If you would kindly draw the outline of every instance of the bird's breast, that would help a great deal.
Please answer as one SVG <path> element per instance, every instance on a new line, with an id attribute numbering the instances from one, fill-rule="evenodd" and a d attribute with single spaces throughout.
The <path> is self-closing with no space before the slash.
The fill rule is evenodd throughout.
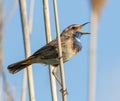
<path id="1" fill-rule="evenodd" d="M 71 39 L 67 41 L 65 46 L 63 47 L 62 48 L 63 53 L 64 61 L 68 61 L 70 59 L 79 51 L 81 47 L 75 43 L 74 39 L 72 37 Z"/>

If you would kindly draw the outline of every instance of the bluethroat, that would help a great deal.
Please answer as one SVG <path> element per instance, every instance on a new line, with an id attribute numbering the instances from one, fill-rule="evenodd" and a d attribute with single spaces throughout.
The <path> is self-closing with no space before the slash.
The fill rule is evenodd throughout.
<path id="1" fill-rule="evenodd" d="M 50 65 L 56 66 L 59 65 L 58 48 L 58 44 L 57 39 L 55 39 L 53 40 L 41 48 L 32 55 L 29 57 L 19 62 L 15 63 L 12 64 L 8 66 L 8 68 L 9 72 L 13 74 L 16 73 L 30 65 L 34 63 L 38 63 Z M 81 28 L 85 25 L 89 23 L 88 21 L 87 23 L 81 24 L 83 25 L 74 24 L 69 26 L 65 29 L 63 31 L 61 35 L 60 36 L 61 40 L 62 52 L 63 61 L 65 62 L 69 60 L 76 54 L 81 50 L 82 46 L 80 40 L 81 36 L 84 35 L 89 34 L 91 33 L 84 32 L 80 32 Z"/>

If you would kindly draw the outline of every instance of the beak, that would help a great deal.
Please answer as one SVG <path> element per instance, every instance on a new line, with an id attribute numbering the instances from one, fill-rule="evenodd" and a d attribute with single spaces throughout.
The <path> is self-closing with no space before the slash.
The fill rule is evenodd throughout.
<path id="1" fill-rule="evenodd" d="M 87 22 L 83 24 L 79 26 L 78 26 L 77 30 L 80 31 L 81 28 L 87 24 L 91 22 Z"/>
<path id="2" fill-rule="evenodd" d="M 85 32 L 78 32 L 82 35 L 88 34 L 92 34 L 91 33 Z"/>
<path id="3" fill-rule="evenodd" d="M 82 27 L 91 22 L 87 22 L 81 25 L 80 26 Z"/>

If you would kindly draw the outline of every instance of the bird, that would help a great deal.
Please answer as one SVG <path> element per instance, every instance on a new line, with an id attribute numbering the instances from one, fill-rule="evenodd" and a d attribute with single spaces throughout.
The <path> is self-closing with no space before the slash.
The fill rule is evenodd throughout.
<path id="1" fill-rule="evenodd" d="M 60 64 L 59 57 L 60 59 L 59 55 L 58 44 L 57 38 L 53 40 L 42 47 L 32 55 L 25 59 L 18 62 L 12 64 L 8 66 L 8 69 L 10 73 L 14 74 L 25 68 L 26 68 L 30 65 L 34 64 L 35 63 L 39 63 L 47 65 L 51 65 L 56 67 L 57 66 Z M 61 41 L 62 55 L 63 61 L 64 63 L 68 61 L 75 55 L 80 51 L 81 51 L 82 47 L 81 41 L 80 39 L 82 35 L 91 34 L 87 32 L 82 32 L 80 31 L 83 27 L 84 26 L 90 22 L 87 22 L 81 25 L 79 24 L 73 24 L 64 29 L 60 36 Z"/>

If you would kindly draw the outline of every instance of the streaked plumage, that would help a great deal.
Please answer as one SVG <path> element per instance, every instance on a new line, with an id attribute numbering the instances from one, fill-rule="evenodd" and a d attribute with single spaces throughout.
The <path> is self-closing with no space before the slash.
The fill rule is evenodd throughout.
<path id="1" fill-rule="evenodd" d="M 58 44 L 56 39 L 54 40 L 53 40 L 41 48 L 32 55 L 26 59 L 16 63 L 9 65 L 8 68 L 10 72 L 11 73 L 13 74 L 30 65 L 34 63 L 39 63 L 46 64 L 50 65 L 48 64 L 55 66 L 59 65 L 58 50 Z M 89 34 L 90 33 L 80 32 L 80 30 L 83 26 L 87 24 L 88 23 L 86 23 L 81 25 L 75 24 L 69 26 L 62 32 L 61 37 L 62 54 L 63 60 L 65 62 L 72 58 L 76 53 L 80 51 L 82 47 L 80 41 L 80 39 L 81 35 L 85 34 Z"/>

